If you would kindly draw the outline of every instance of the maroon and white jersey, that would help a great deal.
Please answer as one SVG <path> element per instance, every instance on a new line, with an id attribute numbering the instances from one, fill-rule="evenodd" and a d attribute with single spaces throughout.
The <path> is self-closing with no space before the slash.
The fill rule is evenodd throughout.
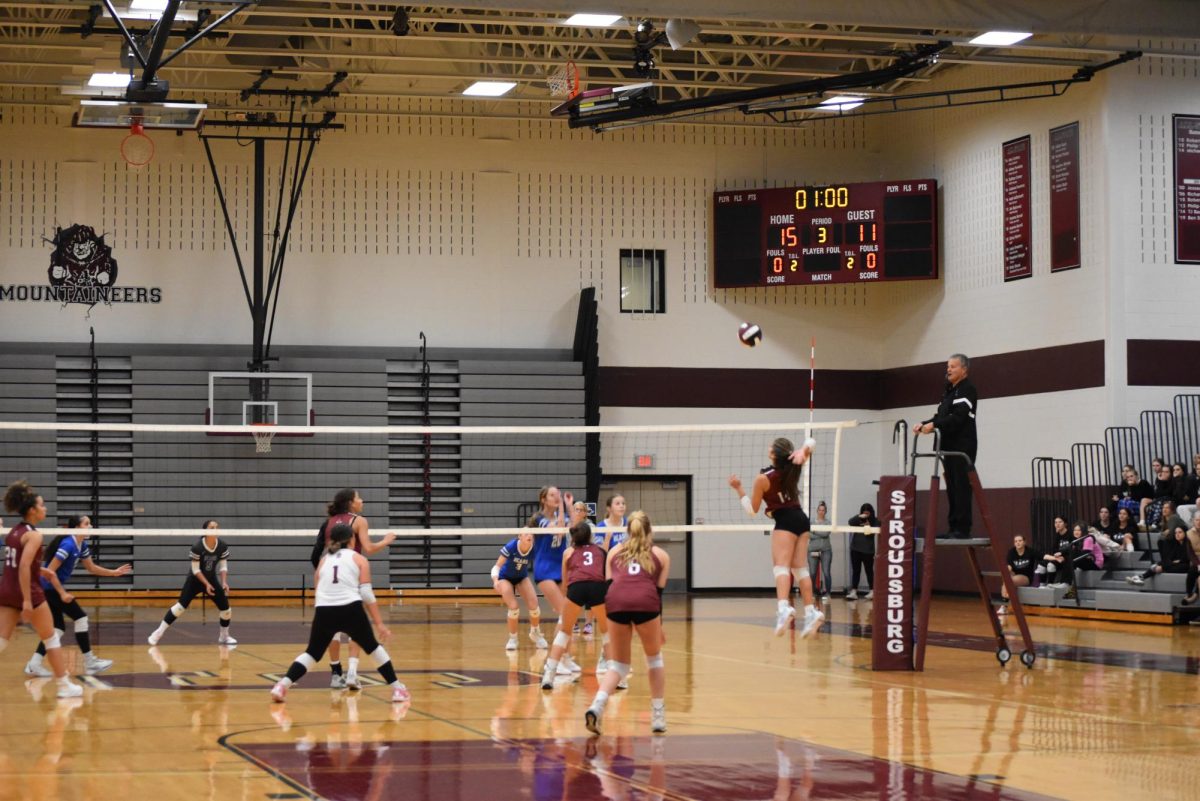
<path id="1" fill-rule="evenodd" d="M 325 535 L 326 549 L 329 546 L 332 529 L 337 525 L 342 524 L 348 525 L 353 529 L 354 522 L 359 516 L 353 513 L 344 513 L 329 517 L 326 523 L 325 530 Z M 356 552 L 363 553 L 356 532 L 350 543 L 350 548 Z"/>
<path id="2" fill-rule="evenodd" d="M 783 477 L 781 472 L 772 467 L 764 472 L 769 481 L 769 487 L 764 491 L 763 498 L 766 508 L 766 512 L 770 517 L 777 509 L 790 508 L 800 508 L 799 498 L 787 498 L 783 486 Z"/>
<path id="3" fill-rule="evenodd" d="M 652 553 L 653 569 L 647 572 L 637 561 L 626 562 L 620 552 L 613 560 L 612 571 L 612 583 L 606 595 L 606 609 L 610 612 L 658 612 L 661 608 L 661 601 L 658 592 L 657 580 L 662 568 L 659 558 Z"/>
<path id="4" fill-rule="evenodd" d="M 22 521 L 9 532 L 4 543 L 4 571 L 0 578 L 0 605 L 18 609 L 22 609 L 24 600 L 20 587 L 18 571 L 24 547 L 21 541 L 26 532 L 37 529 Z M 29 565 L 30 577 L 30 599 L 34 607 L 46 602 L 40 579 L 40 571 L 43 561 L 43 548 L 39 544 L 37 551 Z"/>
<path id="5" fill-rule="evenodd" d="M 594 544 L 588 544 L 581 547 L 575 548 L 568 560 L 567 569 L 567 577 L 568 583 L 605 580 L 605 564 L 607 553 L 602 547 Z"/>

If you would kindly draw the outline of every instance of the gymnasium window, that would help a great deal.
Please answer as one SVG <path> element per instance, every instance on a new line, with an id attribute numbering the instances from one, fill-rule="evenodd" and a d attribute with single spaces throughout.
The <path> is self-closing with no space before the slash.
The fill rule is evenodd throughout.
<path id="1" fill-rule="evenodd" d="M 620 254 L 620 312 L 625 313 L 665 313 L 665 251 L 645 249 L 621 249 Z"/>

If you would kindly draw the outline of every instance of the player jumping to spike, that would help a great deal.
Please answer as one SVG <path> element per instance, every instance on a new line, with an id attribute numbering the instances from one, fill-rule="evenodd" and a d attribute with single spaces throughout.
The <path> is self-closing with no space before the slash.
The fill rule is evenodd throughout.
<path id="1" fill-rule="evenodd" d="M 805 606 L 801 636 L 807 636 L 816 630 L 825 616 L 814 604 L 812 583 L 807 565 L 811 522 L 799 503 L 798 486 L 802 466 L 811 455 L 815 442 L 810 438 L 797 450 L 787 438 L 776 438 L 769 449 L 770 467 L 755 478 L 748 496 L 737 474 L 730 477 L 729 484 L 738 493 L 742 507 L 750 517 L 756 516 L 761 505 L 765 504 L 765 512 L 775 523 L 771 541 L 773 568 L 777 597 L 776 636 L 782 635 L 796 615 L 789 602 L 793 574 L 800 589 Z"/>

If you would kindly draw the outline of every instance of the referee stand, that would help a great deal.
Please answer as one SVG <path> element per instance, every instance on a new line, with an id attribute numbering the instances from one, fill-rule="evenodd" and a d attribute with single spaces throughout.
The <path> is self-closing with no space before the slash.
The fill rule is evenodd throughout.
<path id="1" fill-rule="evenodd" d="M 935 431 L 933 452 L 919 453 L 917 436 L 904 475 L 880 476 L 878 500 L 881 523 L 876 542 L 876 589 L 872 623 L 872 669 L 883 671 L 923 671 L 929 628 L 929 617 L 939 548 L 963 548 L 996 642 L 996 657 L 1003 667 L 1011 660 L 1013 654 L 981 570 L 977 549 L 990 549 L 1009 597 L 1012 612 L 1022 637 L 1021 663 L 1031 669 L 1037 657 L 1019 595 L 1006 564 L 1006 545 L 995 531 L 983 488 L 969 456 L 963 452 L 941 450 L 939 434 Z M 966 460 L 971 494 L 979 510 L 987 537 L 939 540 L 936 536 L 941 469 L 947 459 Z M 934 461 L 923 547 L 916 541 L 916 464 L 920 458 Z M 919 593 L 913 621 L 914 556 L 918 551 L 923 553 Z"/>

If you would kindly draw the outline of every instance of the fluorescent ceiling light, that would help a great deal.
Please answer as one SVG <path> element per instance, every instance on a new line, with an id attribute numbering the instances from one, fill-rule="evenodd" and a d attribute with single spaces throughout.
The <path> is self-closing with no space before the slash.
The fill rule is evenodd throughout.
<path id="1" fill-rule="evenodd" d="M 469 96 L 496 97 L 503 95 L 515 88 L 516 82 L 500 81 L 476 81 L 464 90 L 463 94 Z"/>
<path id="2" fill-rule="evenodd" d="M 593 27 L 606 27 L 611 26 L 622 19 L 622 15 L 615 14 L 576 13 L 567 19 L 563 24 L 572 26 Z"/>
<path id="3" fill-rule="evenodd" d="M 969 41 L 970 44 L 985 46 L 1009 46 L 1025 40 L 1031 37 L 1033 33 L 1025 32 L 999 31 L 989 31 L 974 38 Z"/>
<path id="4" fill-rule="evenodd" d="M 862 105 L 864 100 L 860 97 L 845 95 L 837 95 L 822 101 L 819 105 L 819 110 L 838 111 L 847 111 Z"/>
<path id="5" fill-rule="evenodd" d="M 120 88 L 127 87 L 131 79 L 129 74 L 125 73 L 111 72 L 96 72 L 90 78 L 87 85 L 91 87 Z"/>
<path id="6" fill-rule="evenodd" d="M 167 0 L 131 0 L 129 8 L 133 10 L 148 11 L 154 11 L 161 12 L 165 10 L 168 4 Z"/>

